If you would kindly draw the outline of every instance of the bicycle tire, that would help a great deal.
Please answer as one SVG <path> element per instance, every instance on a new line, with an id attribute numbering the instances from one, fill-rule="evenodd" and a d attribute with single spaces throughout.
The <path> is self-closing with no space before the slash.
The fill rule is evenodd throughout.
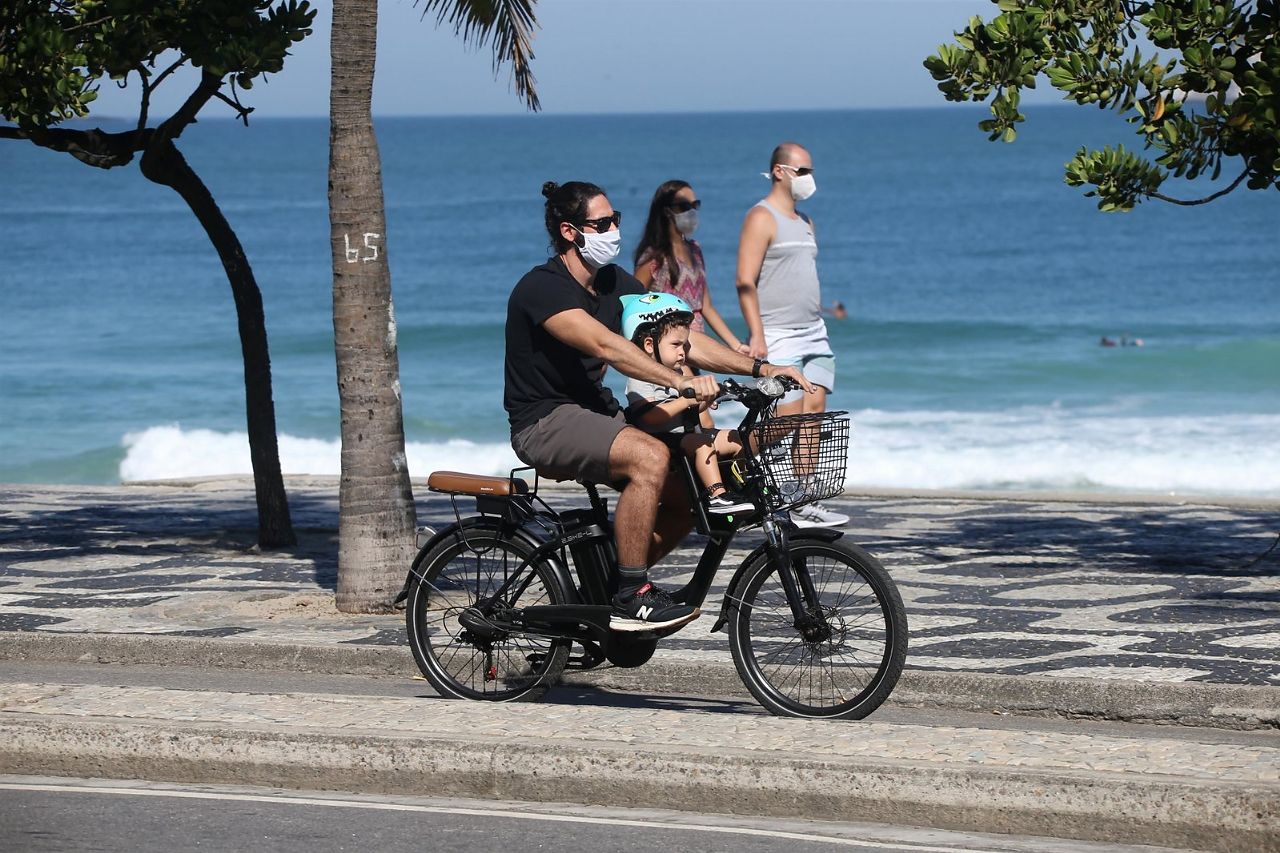
<path id="1" fill-rule="evenodd" d="M 895 688 L 905 662 L 908 634 L 905 610 L 894 582 L 876 558 L 852 543 L 809 541 L 791 543 L 792 561 L 805 561 L 833 636 L 820 642 L 806 642 L 797 627 L 775 566 L 763 552 L 729 593 L 729 636 L 731 653 L 740 678 L 759 703 L 776 716 L 859 720 L 876 710 Z"/>
<path id="2" fill-rule="evenodd" d="M 535 701 L 557 682 L 569 656 L 572 641 L 514 633 L 488 643 L 470 641 L 456 617 L 481 596 L 491 596 L 501 586 L 506 572 L 514 571 L 532 552 L 532 547 L 519 539 L 504 537 L 499 529 L 487 527 L 482 520 L 469 520 L 419 555 L 406 604 L 406 622 L 409 644 L 419 669 L 441 697 L 490 701 Z M 563 589 L 558 576 L 545 562 L 530 567 L 534 574 L 527 588 L 510 604 L 514 607 L 571 603 L 567 589 Z"/>

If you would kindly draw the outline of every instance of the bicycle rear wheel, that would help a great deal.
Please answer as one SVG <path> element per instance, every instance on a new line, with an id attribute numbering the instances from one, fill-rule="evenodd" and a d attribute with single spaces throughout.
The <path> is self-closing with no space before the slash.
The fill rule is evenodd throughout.
<path id="1" fill-rule="evenodd" d="M 406 624 L 410 646 L 421 672 L 442 697 L 497 701 L 537 700 L 557 681 L 569 655 L 571 641 L 512 632 L 489 638 L 478 636 L 458 622 L 460 613 L 479 604 L 478 612 L 493 612 L 487 603 L 533 551 L 524 541 L 503 537 L 500 531 L 467 522 L 418 558 L 418 568 L 407 598 Z M 525 567 L 520 578 L 499 604 L 499 609 L 570 603 L 568 591 L 563 589 L 558 577 L 544 562 Z"/>
<path id="2" fill-rule="evenodd" d="M 908 631 L 905 611 L 896 587 L 879 561 L 858 546 L 843 542 L 800 541 L 791 543 L 791 558 L 797 569 L 807 569 L 818 597 L 818 628 L 807 637 L 798 629 L 775 565 L 763 553 L 730 592 L 729 646 L 739 675 L 753 695 L 769 712 L 788 717 L 861 719 L 879 707 L 896 685 L 905 661 Z"/>

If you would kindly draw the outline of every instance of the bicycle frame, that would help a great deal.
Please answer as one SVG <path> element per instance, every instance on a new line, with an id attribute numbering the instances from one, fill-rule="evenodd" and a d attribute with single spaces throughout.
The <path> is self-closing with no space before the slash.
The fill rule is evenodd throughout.
<path id="1" fill-rule="evenodd" d="M 474 606 L 481 611 L 494 602 L 516 600 L 534 577 L 528 567 L 551 559 L 563 567 L 571 563 L 577 578 L 577 604 L 532 606 L 512 615 L 510 624 L 489 626 L 494 630 L 514 630 L 606 647 L 616 636 L 609 628 L 612 596 L 616 590 L 616 549 L 607 504 L 593 484 L 584 484 L 591 506 L 558 512 L 537 495 L 537 471 L 530 494 L 476 497 L 477 509 L 483 515 L 497 518 L 510 533 L 519 528 L 540 544 L 508 575 L 492 596 Z M 797 628 L 808 637 L 821 629 L 823 623 L 814 586 L 804 565 L 796 566 L 788 555 L 792 525 L 785 515 L 764 509 L 730 517 L 708 513 L 700 498 L 701 486 L 689 460 L 681 453 L 675 468 L 687 487 L 697 530 L 709 538 L 689 583 L 668 593 L 678 602 L 698 607 L 703 605 L 733 539 L 746 523 L 759 523 L 765 535 L 765 548 L 781 579 Z M 767 397 L 750 398 L 752 402 L 738 430 L 748 434 L 767 409 Z M 762 477 L 757 473 L 744 482 L 749 497 L 761 508 L 767 508 Z M 655 639 L 675 630 L 634 632 L 632 639 Z M 454 495 L 454 510 L 458 523 L 453 529 L 466 543 L 466 534 Z M 743 448 L 749 462 L 752 454 L 749 446 Z M 511 471 L 512 481 L 522 469 Z"/>

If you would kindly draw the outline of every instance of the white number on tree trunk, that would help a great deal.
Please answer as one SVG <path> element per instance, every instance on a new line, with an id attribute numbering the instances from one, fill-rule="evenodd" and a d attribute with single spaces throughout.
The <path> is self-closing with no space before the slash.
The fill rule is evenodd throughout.
<path id="1" fill-rule="evenodd" d="M 349 235 L 344 234 L 344 241 L 347 263 L 367 262 L 376 260 L 378 256 L 378 248 L 377 241 L 381 235 L 376 233 L 366 232 L 363 236 L 363 248 L 368 250 L 368 253 L 362 255 L 360 246 L 352 247 Z"/>

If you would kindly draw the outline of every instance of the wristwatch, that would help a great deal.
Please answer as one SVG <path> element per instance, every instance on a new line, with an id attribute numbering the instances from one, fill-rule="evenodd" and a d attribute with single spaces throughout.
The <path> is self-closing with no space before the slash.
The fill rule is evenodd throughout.
<path id="1" fill-rule="evenodd" d="M 768 364 L 767 360 L 756 358 L 753 361 L 751 374 L 753 378 L 759 378 L 761 375 L 761 370 L 763 365 Z"/>

